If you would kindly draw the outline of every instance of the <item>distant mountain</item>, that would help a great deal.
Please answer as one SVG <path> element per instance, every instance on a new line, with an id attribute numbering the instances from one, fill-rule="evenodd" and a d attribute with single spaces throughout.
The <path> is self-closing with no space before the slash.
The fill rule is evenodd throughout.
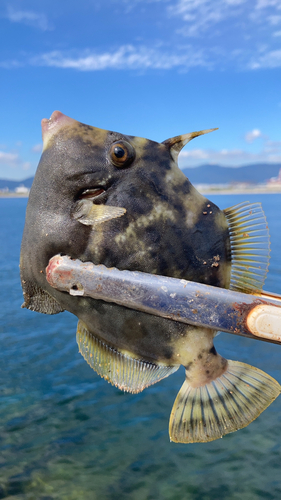
<path id="1" fill-rule="evenodd" d="M 272 177 L 277 177 L 280 169 L 281 169 L 281 164 L 265 164 L 254 164 L 235 168 L 231 167 L 224 167 L 217 165 L 211 165 L 209 164 L 194 168 L 187 168 L 183 169 L 184 174 L 186 175 L 193 184 L 228 184 L 234 182 L 242 183 L 245 182 L 255 184 L 266 182 L 268 180 Z M 28 188 L 31 187 L 34 177 L 29 177 L 29 178 L 19 181 L 0 179 L 0 190 L 7 188 L 11 191 L 13 191 L 18 187 L 23 185 Z"/>
<path id="2" fill-rule="evenodd" d="M 0 190 L 7 188 L 10 190 L 8 191 L 14 191 L 17 187 L 22 186 L 26 186 L 24 187 L 30 188 L 32 184 L 34 177 L 29 177 L 29 178 L 19 181 L 10 180 L 4 179 L 0 179 Z"/>
<path id="3" fill-rule="evenodd" d="M 183 169 L 184 174 L 186 175 L 193 184 L 228 184 L 232 182 L 244 182 L 256 184 L 265 182 L 272 177 L 277 177 L 280 169 L 281 169 L 281 164 L 254 164 L 235 168 L 231 167 L 224 167 L 217 165 L 205 165 L 195 168 L 187 168 Z"/>

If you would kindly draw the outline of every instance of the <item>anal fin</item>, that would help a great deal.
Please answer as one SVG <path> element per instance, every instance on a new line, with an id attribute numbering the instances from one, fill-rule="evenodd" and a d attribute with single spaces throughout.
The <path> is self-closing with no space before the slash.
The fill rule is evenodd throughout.
<path id="1" fill-rule="evenodd" d="M 107 345 L 99 339 L 94 337 L 88 330 L 85 324 L 79 320 L 77 328 L 77 342 L 79 347 L 79 351 L 90 366 L 94 370 L 102 377 L 113 385 L 126 392 L 137 393 L 175 372 L 179 367 L 179 365 L 173 366 L 168 366 L 164 364 L 154 364 L 135 358 L 127 353 L 125 354 Z"/>
<path id="2" fill-rule="evenodd" d="M 186 379 L 180 390 L 173 406 L 170 418 L 169 432 L 171 441 L 184 443 L 201 442 L 208 442 L 219 438 L 224 435 L 245 427 L 259 416 L 276 398 L 280 394 L 281 388 L 277 381 L 262 371 L 244 363 L 229 360 L 227 370 L 218 378 L 200 387 L 191 387 Z"/>

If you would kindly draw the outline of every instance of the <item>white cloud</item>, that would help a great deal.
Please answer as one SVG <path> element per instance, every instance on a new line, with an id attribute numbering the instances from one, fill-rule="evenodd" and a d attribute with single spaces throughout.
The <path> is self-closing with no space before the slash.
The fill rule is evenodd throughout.
<path id="1" fill-rule="evenodd" d="M 257 0 L 256 7 L 256 9 L 262 9 L 270 7 L 274 7 L 275 5 L 277 8 L 277 9 L 281 10 L 280 0 Z"/>
<path id="2" fill-rule="evenodd" d="M 42 143 L 38 143 L 40 144 L 37 144 L 32 147 L 32 151 L 36 153 L 41 153 L 43 148 L 43 147 Z"/>
<path id="3" fill-rule="evenodd" d="M 24 63 L 17 60 L 10 60 L 8 61 L 0 61 L 0 67 L 4 69 L 11 69 L 20 67 L 24 65 Z"/>
<path id="4" fill-rule="evenodd" d="M 222 150 L 218 151 L 214 150 L 199 150 L 184 152 L 180 153 L 179 162 L 180 168 L 193 167 L 199 166 L 203 164 L 218 164 L 224 166 L 232 166 L 234 167 L 258 162 L 275 163 L 281 162 L 281 147 L 275 153 L 263 151 L 258 153 L 252 153 L 242 150 L 237 149 L 229 150 Z"/>
<path id="5" fill-rule="evenodd" d="M 199 36 L 209 28 L 217 24 L 226 19 L 236 17 L 241 13 L 241 6 L 245 4 L 245 0 L 178 0 L 177 2 L 169 7 L 169 11 L 170 15 L 175 15 L 180 17 L 186 23 L 184 28 L 180 32 L 187 36 Z"/>
<path id="6" fill-rule="evenodd" d="M 190 151 L 182 151 L 180 154 L 180 159 L 186 158 L 190 158 L 194 160 L 208 160 L 209 156 L 209 154 L 207 150 L 199 149 L 194 149 Z"/>
<path id="7" fill-rule="evenodd" d="M 16 166 L 19 162 L 19 155 L 16 153 L 8 153 L 1 151 L 0 152 L 0 164 L 5 164 L 9 166 Z"/>
<path id="8" fill-rule="evenodd" d="M 280 153 L 281 149 L 281 141 L 273 141 L 267 140 L 269 141 L 266 141 L 264 149 L 266 153 L 273 155 L 277 155 Z"/>
<path id="9" fill-rule="evenodd" d="M 268 16 L 268 20 L 271 25 L 275 26 L 279 24 L 281 24 L 281 15 L 271 15 L 273 16 Z"/>
<path id="10" fill-rule="evenodd" d="M 22 156 L 19 151 L 5 152 L 7 151 L 0 150 L 0 177 L 11 178 L 15 176 L 17 172 L 20 176 L 20 172 L 29 170 L 35 166 L 30 161 L 26 161 Z M 3 145 L 4 149 L 6 147 Z"/>
<path id="11" fill-rule="evenodd" d="M 151 68 L 156 69 L 169 69 L 178 67 L 189 68 L 199 66 L 209 66 L 202 51 L 195 52 L 191 46 L 182 47 L 178 50 L 166 51 L 159 48 L 154 48 L 143 46 L 136 47 L 132 45 L 124 45 L 114 51 L 101 53 L 87 50 L 81 54 L 75 55 L 69 55 L 60 51 L 54 51 L 35 57 L 30 60 L 30 64 L 35 65 L 62 68 L 69 68 L 81 71 L 96 71 L 108 69 L 135 69 L 142 70 Z"/>
<path id="12" fill-rule="evenodd" d="M 224 69 L 227 65 L 245 70 L 256 70 L 266 68 L 281 68 L 281 49 L 269 50 L 266 44 L 260 45 L 259 50 L 248 50 L 241 48 L 229 51 L 224 47 L 201 46 L 202 48 L 189 44 L 174 45 L 170 47 L 165 43 L 148 46 L 127 44 L 109 51 L 99 52 L 93 48 L 80 51 L 62 51 L 56 50 L 33 56 L 23 56 L 22 60 L 0 61 L 0 67 L 7 69 L 23 66 L 36 66 L 71 69 L 78 71 L 129 70 L 145 71 L 149 69 L 158 70 L 168 70 L 175 69 L 179 71 L 187 71 L 193 68 L 199 67 L 211 70 L 217 68 Z M 281 34 L 276 31 L 276 36 Z"/>
<path id="13" fill-rule="evenodd" d="M 181 168 L 194 167 L 204 164 L 218 164 L 224 166 L 239 166 L 258 162 L 273 163 L 281 163 L 281 141 L 275 141 L 265 140 L 262 149 L 257 152 L 251 152 L 241 149 L 230 149 L 232 150 L 224 149 L 219 150 L 207 149 L 201 149 L 185 150 L 180 153 L 179 158 L 179 164 Z M 265 137 L 257 129 L 248 134 L 251 134 L 256 137 Z"/>
<path id="14" fill-rule="evenodd" d="M 141 71 L 151 69 L 187 71 L 196 67 L 224 70 L 229 68 L 248 71 L 266 68 L 281 68 L 280 30 L 281 26 L 281 0 L 138 0 L 121 0 L 121 2 L 140 9 L 151 3 L 163 2 L 162 15 L 159 25 L 170 22 L 169 33 L 160 36 L 156 26 L 152 38 L 147 37 L 146 45 L 140 45 L 140 38 L 133 38 L 139 42 L 124 44 L 113 48 L 107 47 L 102 51 L 98 49 L 72 50 L 51 50 L 45 53 L 22 55 L 18 60 L 14 59 L 0 62 L 0 67 L 8 69 L 27 65 L 51 67 L 81 71 L 125 70 L 127 69 Z M 36 26 L 43 30 L 51 29 L 50 24 L 45 15 L 33 11 L 14 9 L 10 7 L 8 13 L 9 20 Z M 183 45 L 185 38 L 190 39 Z"/>
<path id="15" fill-rule="evenodd" d="M 251 143 L 256 139 L 262 137 L 262 134 L 260 130 L 258 129 L 254 129 L 251 131 L 246 133 L 245 137 L 245 141 L 249 143 Z"/>
<path id="16" fill-rule="evenodd" d="M 239 69 L 253 70 L 265 68 L 277 68 L 281 66 L 280 46 L 279 41 L 281 22 L 281 0 L 178 0 L 167 8 L 171 18 L 175 16 L 179 19 L 178 34 L 192 39 L 199 47 L 208 46 L 208 62 L 212 62 L 217 67 L 224 68 L 229 64 Z"/>
<path id="17" fill-rule="evenodd" d="M 32 11 L 21 10 L 17 10 L 10 6 L 8 6 L 6 17 L 12 22 L 17 23 L 21 23 L 30 26 L 38 28 L 44 31 L 52 29 L 52 27 L 47 18 L 45 14 L 41 13 L 37 13 Z"/>
<path id="18" fill-rule="evenodd" d="M 184 27 L 180 31 L 183 35 L 199 37 L 211 27 L 213 34 L 218 34 L 218 31 L 214 31 L 220 23 L 219 31 L 225 27 L 229 30 L 229 24 L 225 24 L 230 19 L 232 27 L 236 27 L 237 33 L 240 32 L 240 38 L 245 28 L 249 32 L 249 28 L 261 23 L 263 30 L 266 24 L 272 25 L 276 25 L 281 22 L 280 15 L 281 7 L 280 0 L 190 0 L 177 0 L 175 4 L 168 6 L 169 15 L 180 17 L 184 23 Z"/>
<path id="19" fill-rule="evenodd" d="M 253 59 L 248 64 L 249 69 L 253 69 L 253 70 L 265 68 L 277 68 L 281 67 L 281 49 L 278 50 L 268 51 L 264 51 L 256 56 L 251 58 Z"/>

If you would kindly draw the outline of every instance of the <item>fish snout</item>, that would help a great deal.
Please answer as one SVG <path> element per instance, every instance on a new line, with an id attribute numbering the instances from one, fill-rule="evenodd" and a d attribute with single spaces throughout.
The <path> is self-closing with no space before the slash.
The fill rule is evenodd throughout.
<path id="1" fill-rule="evenodd" d="M 44 118 L 41 122 L 42 131 L 43 145 L 43 151 L 47 148 L 49 140 L 51 139 L 53 135 L 57 133 L 60 129 L 66 126 L 70 126 L 77 122 L 73 119 L 65 115 L 59 111 L 54 111 L 49 119 Z"/>

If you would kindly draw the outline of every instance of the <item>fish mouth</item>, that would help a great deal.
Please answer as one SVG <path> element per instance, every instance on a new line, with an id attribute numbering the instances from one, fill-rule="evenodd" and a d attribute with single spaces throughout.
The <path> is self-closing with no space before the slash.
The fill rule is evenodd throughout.
<path id="1" fill-rule="evenodd" d="M 102 196 L 106 191 L 107 190 L 105 186 L 98 186 L 94 187 L 86 189 L 83 190 L 78 197 L 79 200 L 88 199 L 93 201 L 93 200 L 97 201 L 100 199 L 102 199 Z"/>
<path id="2" fill-rule="evenodd" d="M 48 147 L 48 143 L 52 136 L 58 132 L 61 128 L 66 126 L 70 126 L 78 122 L 73 119 L 56 110 L 54 111 L 49 119 L 45 118 L 42 119 L 41 123 L 43 143 L 43 151 Z"/>

